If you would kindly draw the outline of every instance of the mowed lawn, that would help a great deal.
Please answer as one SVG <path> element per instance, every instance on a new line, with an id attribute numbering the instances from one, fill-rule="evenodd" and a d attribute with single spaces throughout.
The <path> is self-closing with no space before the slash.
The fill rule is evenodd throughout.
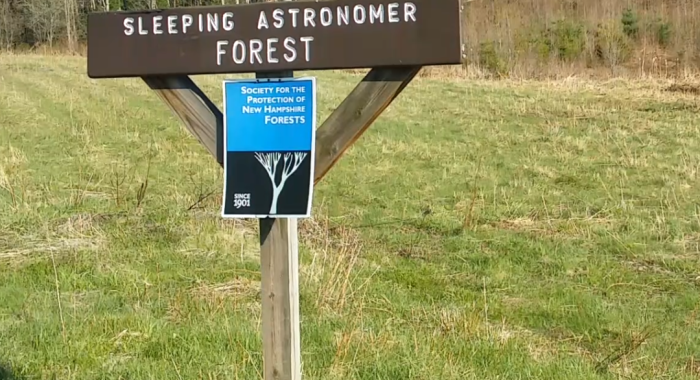
<path id="1" fill-rule="evenodd" d="M 312 219 L 300 220 L 302 345 L 304 379 L 413 379 L 699 379 L 700 370 L 700 97 L 667 91 L 667 82 L 496 82 L 421 78 L 417 78 L 316 187 Z M 84 58 L 0 55 L 0 379 L 260 379 L 262 367 L 257 222 L 220 219 L 222 171 L 206 150 L 182 128 L 166 106 L 138 79 L 94 80 L 87 78 Z M 323 120 L 362 76 L 321 71 L 298 75 L 318 75 L 319 120 Z M 194 77 L 216 103 L 221 104 L 221 76 Z"/>

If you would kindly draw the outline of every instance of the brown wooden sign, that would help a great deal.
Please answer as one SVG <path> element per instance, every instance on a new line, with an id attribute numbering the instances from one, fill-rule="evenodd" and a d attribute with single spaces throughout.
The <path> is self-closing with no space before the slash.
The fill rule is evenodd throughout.
<path id="1" fill-rule="evenodd" d="M 231 73 L 401 66 L 456 64 L 461 63 L 459 0 L 413 0 L 409 1 L 381 0 L 338 0 L 259 3 L 246 5 L 186 8 L 132 12 L 90 13 L 88 20 L 88 77 L 96 78 L 135 77 L 139 76 Z"/>

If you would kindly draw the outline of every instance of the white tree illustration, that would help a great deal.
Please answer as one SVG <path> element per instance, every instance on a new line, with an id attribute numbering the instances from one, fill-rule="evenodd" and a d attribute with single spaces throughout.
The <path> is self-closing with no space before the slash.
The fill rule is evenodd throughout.
<path id="1" fill-rule="evenodd" d="M 272 201 L 269 214 L 277 214 L 277 201 L 286 181 L 299 167 L 307 155 L 307 152 L 302 152 L 286 153 L 282 154 L 278 152 L 274 152 L 264 153 L 256 152 L 255 157 L 265 169 L 271 181 L 273 190 Z M 283 170 L 281 174 L 281 179 L 279 184 L 276 183 L 276 176 L 278 164 L 282 157 L 283 163 Z"/>

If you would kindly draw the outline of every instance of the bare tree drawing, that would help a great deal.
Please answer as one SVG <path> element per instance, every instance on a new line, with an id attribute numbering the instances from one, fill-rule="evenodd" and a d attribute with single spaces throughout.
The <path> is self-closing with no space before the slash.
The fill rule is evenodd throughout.
<path id="1" fill-rule="evenodd" d="M 307 152 L 302 152 L 286 153 L 282 154 L 278 152 L 262 153 L 256 151 L 255 157 L 265 169 L 271 181 L 273 192 L 272 201 L 269 214 L 277 214 L 277 201 L 286 181 L 299 167 L 307 155 Z M 276 176 L 278 164 L 282 157 L 283 163 L 283 170 L 281 174 L 281 179 L 279 184 L 276 183 Z"/>

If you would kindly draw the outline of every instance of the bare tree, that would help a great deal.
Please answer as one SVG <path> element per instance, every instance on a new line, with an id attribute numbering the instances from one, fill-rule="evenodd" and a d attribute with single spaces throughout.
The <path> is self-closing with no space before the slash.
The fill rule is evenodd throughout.
<path id="1" fill-rule="evenodd" d="M 77 14 L 77 0 L 64 0 L 65 23 L 66 27 L 66 36 L 68 47 L 69 52 L 72 53 L 76 50 L 77 42 L 77 28 L 76 24 Z"/>
<path id="2" fill-rule="evenodd" d="M 56 38 L 56 34 L 60 32 L 64 27 L 63 22 L 65 21 L 61 16 L 61 11 L 65 4 L 51 0 L 21 0 L 20 5 L 26 15 L 26 24 L 33 32 L 38 42 L 42 42 L 52 46 Z"/>
<path id="3" fill-rule="evenodd" d="M 277 204 L 279 196 L 287 180 L 299 167 L 307 155 L 306 152 L 285 153 L 283 156 L 280 152 L 263 153 L 259 153 L 255 153 L 255 157 L 265 169 L 271 181 L 273 192 L 272 201 L 269 213 L 272 215 L 277 213 Z M 281 157 L 283 161 L 283 169 L 281 175 L 280 184 L 276 183 L 277 168 Z"/>
<path id="4" fill-rule="evenodd" d="M 0 49 L 11 49 L 16 41 L 20 32 L 21 23 L 18 15 L 13 13 L 13 10 L 10 3 L 6 1 L 0 1 Z"/>

